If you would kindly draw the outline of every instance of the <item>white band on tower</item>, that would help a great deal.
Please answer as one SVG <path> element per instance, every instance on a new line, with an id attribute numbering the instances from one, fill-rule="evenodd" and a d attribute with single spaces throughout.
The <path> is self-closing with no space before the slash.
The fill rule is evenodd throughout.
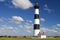
<path id="1" fill-rule="evenodd" d="M 39 9 L 35 9 L 35 14 L 39 14 Z"/>
<path id="2" fill-rule="evenodd" d="M 35 19 L 35 23 L 33 24 L 39 24 L 39 19 Z"/>
<path id="3" fill-rule="evenodd" d="M 38 35 L 40 31 L 40 29 L 36 29 L 35 31 L 34 29 L 34 36 L 38 36 Z"/>

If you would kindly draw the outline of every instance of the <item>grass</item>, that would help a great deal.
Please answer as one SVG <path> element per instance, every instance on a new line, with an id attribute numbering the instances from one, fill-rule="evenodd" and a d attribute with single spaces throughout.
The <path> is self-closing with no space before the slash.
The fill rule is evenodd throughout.
<path id="1" fill-rule="evenodd" d="M 60 40 L 60 38 L 48 38 L 44 39 L 36 38 L 0 38 L 0 40 Z"/>

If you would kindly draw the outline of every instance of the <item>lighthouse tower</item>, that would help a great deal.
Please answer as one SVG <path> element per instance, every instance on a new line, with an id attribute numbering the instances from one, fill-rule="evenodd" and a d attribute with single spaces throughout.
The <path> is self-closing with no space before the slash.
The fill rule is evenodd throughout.
<path id="1" fill-rule="evenodd" d="M 38 37 L 38 35 L 40 31 L 40 27 L 39 23 L 40 25 L 39 21 L 40 23 L 39 18 L 39 5 L 37 0 L 34 6 L 35 11 L 34 18 L 34 36 L 37 37 Z"/>
<path id="2" fill-rule="evenodd" d="M 40 31 L 40 27 L 39 23 L 40 25 L 39 14 L 39 7 L 38 0 L 36 0 L 34 7 L 35 11 L 34 18 L 34 37 L 46 38 L 46 36 L 43 31 L 42 35 Z"/>

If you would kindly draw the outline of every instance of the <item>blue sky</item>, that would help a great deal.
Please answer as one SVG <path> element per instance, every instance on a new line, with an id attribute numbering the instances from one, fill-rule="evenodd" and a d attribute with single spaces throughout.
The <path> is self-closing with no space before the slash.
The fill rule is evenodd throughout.
<path id="1" fill-rule="evenodd" d="M 32 37 L 33 33 L 33 29 L 34 19 L 34 7 L 33 7 L 36 0 L 0 0 L 0 35 L 13 35 L 13 36 L 15 35 L 19 36 L 19 35 L 23 36 L 24 35 L 29 35 L 27 36 L 31 35 Z M 40 27 L 41 33 L 42 31 L 45 32 L 46 35 L 51 36 L 51 35 L 54 36 L 60 36 L 60 0 L 39 0 L 39 5 L 40 9 L 39 7 L 40 13 L 39 11 L 40 15 Z"/>

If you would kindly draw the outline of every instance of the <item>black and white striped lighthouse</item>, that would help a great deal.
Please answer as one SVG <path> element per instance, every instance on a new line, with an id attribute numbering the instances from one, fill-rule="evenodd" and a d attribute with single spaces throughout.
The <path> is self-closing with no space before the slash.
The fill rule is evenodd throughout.
<path id="1" fill-rule="evenodd" d="M 34 6 L 35 11 L 34 18 L 34 36 L 38 36 L 38 35 L 40 31 L 39 23 L 40 25 L 39 20 L 39 5 L 37 0 Z"/>

